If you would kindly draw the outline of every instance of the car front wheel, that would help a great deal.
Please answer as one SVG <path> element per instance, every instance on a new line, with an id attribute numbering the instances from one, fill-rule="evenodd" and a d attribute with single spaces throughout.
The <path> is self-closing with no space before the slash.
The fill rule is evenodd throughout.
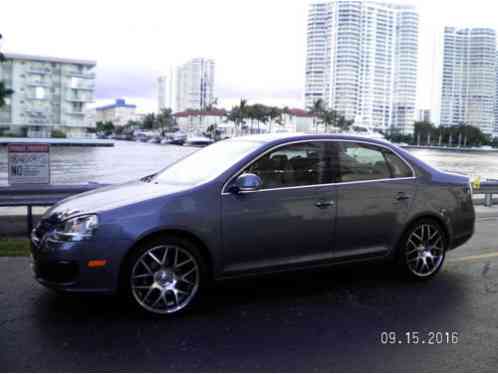
<path id="1" fill-rule="evenodd" d="M 157 314 L 176 314 L 188 308 L 196 302 L 205 279 L 206 269 L 198 248 L 188 240 L 172 237 L 150 241 L 142 246 L 132 255 L 128 266 L 127 289 L 129 298 L 138 306 L 146 311 Z"/>
<path id="2" fill-rule="evenodd" d="M 413 279 L 418 279 L 422 280 L 431 278 L 438 273 L 444 263 L 447 246 L 447 242 L 446 235 L 440 224 L 435 221 L 429 219 L 425 219 L 418 222 L 408 230 L 401 242 L 400 254 L 399 258 L 401 267 L 404 273 Z"/>

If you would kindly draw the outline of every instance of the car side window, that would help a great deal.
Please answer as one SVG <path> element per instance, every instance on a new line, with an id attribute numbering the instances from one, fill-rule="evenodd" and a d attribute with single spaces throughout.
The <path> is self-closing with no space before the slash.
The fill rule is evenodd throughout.
<path id="1" fill-rule="evenodd" d="M 387 179 L 391 178 L 391 170 L 385 157 L 382 148 L 367 144 L 350 142 L 340 142 L 338 145 L 338 155 L 340 167 L 340 182 L 368 181 L 372 180 Z"/>
<path id="2" fill-rule="evenodd" d="M 337 168 L 333 168 L 331 164 L 331 158 L 329 149 L 324 142 L 311 142 L 307 143 L 300 143 L 283 146 L 263 156 L 246 169 L 244 173 L 252 173 L 258 175 L 262 180 L 263 184 L 262 188 L 265 189 L 289 187 L 308 186 L 331 183 L 334 179 L 334 174 L 338 172 Z"/>
<path id="3" fill-rule="evenodd" d="M 413 177 L 413 173 L 409 166 L 395 154 L 389 150 L 385 150 L 384 153 L 386 159 L 391 170 L 392 178 L 408 178 Z"/>

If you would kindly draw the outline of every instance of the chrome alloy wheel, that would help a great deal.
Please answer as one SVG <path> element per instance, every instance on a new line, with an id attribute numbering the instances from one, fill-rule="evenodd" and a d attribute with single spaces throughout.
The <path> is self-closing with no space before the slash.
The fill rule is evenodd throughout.
<path id="1" fill-rule="evenodd" d="M 178 246 L 169 245 L 167 246 L 158 246 L 148 250 L 142 254 L 135 263 L 132 269 L 130 282 L 133 297 L 142 307 L 151 312 L 161 314 L 168 314 L 177 312 L 186 307 L 195 296 L 199 288 L 199 266 L 195 258 L 186 250 Z"/>
<path id="2" fill-rule="evenodd" d="M 422 278 L 429 277 L 438 271 L 444 260 L 445 254 L 445 244 L 444 237 L 437 226 L 430 224 L 424 223 L 415 228 L 408 237 L 406 245 L 406 262 L 409 270 L 415 275 Z"/>

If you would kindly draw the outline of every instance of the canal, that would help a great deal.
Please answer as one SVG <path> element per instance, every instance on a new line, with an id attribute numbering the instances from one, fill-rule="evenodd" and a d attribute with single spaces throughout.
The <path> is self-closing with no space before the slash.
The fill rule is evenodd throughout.
<path id="1" fill-rule="evenodd" d="M 178 159 L 196 151 L 198 148 L 122 141 L 115 141 L 115 147 L 68 147 L 60 146 L 51 148 L 51 175 L 53 184 L 82 183 L 90 181 L 105 183 L 117 183 L 139 178 L 165 167 Z M 443 170 L 465 174 L 473 177 L 478 175 L 482 178 L 498 179 L 498 153 L 490 152 L 458 152 L 434 150 L 412 149 L 411 153 L 430 164 Z M 0 145 L 0 185 L 7 185 L 7 154 L 6 147 Z"/>

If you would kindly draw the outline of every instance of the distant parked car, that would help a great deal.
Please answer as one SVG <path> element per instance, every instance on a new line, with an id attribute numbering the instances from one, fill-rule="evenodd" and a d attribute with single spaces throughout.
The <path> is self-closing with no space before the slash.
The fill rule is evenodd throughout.
<path id="1" fill-rule="evenodd" d="M 344 135 L 283 135 L 272 134 L 236 138 L 219 142 L 198 151 L 154 175 L 135 181 L 82 194 L 62 201 L 47 212 L 32 233 L 35 278 L 47 287 L 68 292 L 124 293 L 137 306 L 152 313 L 173 314 L 184 310 L 195 303 L 212 280 L 248 275 L 372 260 L 392 261 L 410 278 L 422 280 L 431 278 L 441 269 L 447 252 L 463 244 L 473 235 L 475 215 L 469 178 L 436 170 L 400 148 L 383 141 Z"/>

